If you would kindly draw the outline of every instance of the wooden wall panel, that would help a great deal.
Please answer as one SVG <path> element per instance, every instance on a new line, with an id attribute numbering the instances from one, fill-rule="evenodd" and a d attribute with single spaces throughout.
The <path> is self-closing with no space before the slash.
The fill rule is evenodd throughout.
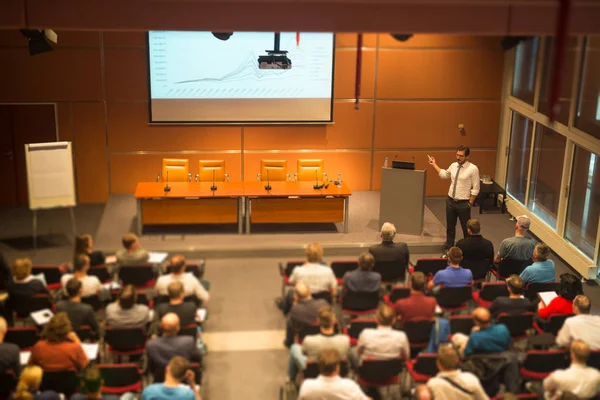
<path id="1" fill-rule="evenodd" d="M 148 125 L 148 102 L 111 102 L 107 104 L 108 110 L 108 134 L 109 148 L 111 152 L 156 151 L 231 150 L 241 150 L 241 126 L 212 126 L 190 125 L 185 126 L 169 125 Z"/>
<path id="2" fill-rule="evenodd" d="M 78 48 L 74 49 L 59 50 L 34 56 L 30 56 L 26 47 L 20 48 L 8 48 L 0 49 L 0 101 L 69 101 L 102 100 L 102 88 L 100 54 L 99 49 Z"/>
<path id="3" fill-rule="evenodd" d="M 146 101 L 149 99 L 147 54 L 147 50 L 143 48 L 106 48 L 105 54 L 106 97 L 108 101 L 142 100 Z"/>
<path id="4" fill-rule="evenodd" d="M 451 148 L 460 143 L 473 147 L 495 147 L 497 143 L 500 109 L 500 102 L 425 102 L 381 102 L 377 103 L 375 127 L 375 148 Z M 466 134 L 462 135 L 458 130 L 458 124 L 464 124 Z"/>
<path id="5" fill-rule="evenodd" d="M 147 47 L 147 36 L 146 32 L 137 32 L 133 31 L 127 32 L 117 32 L 107 31 L 103 33 L 103 38 L 105 47 Z"/>
<path id="6" fill-rule="evenodd" d="M 81 203 L 95 203 L 106 202 L 109 196 L 105 133 L 105 118 L 104 107 L 102 103 L 72 103 L 74 138 L 74 146 L 76 169 L 76 176 L 78 200 Z"/>
<path id="7" fill-rule="evenodd" d="M 338 173 L 342 173 L 342 179 L 347 182 L 351 190 L 369 190 L 370 170 L 370 152 L 364 151 L 351 152 L 297 152 L 267 153 L 253 152 L 244 154 L 244 180 L 251 181 L 256 180 L 256 176 L 259 172 L 261 159 L 288 159 L 288 172 L 292 177 L 297 170 L 297 159 L 324 159 L 324 172 L 328 173 L 329 180 L 336 180 Z"/>
<path id="8" fill-rule="evenodd" d="M 356 68 L 356 50 L 343 49 L 345 50 L 336 50 L 335 59 L 334 90 L 334 98 L 338 99 L 343 98 L 354 98 L 355 94 Z M 363 50 L 362 55 L 361 90 L 360 98 L 374 98 L 374 93 L 375 54 L 375 50 Z"/>
<path id="9" fill-rule="evenodd" d="M 437 164 L 442 168 L 447 168 L 451 163 L 456 161 L 455 156 L 455 150 L 450 151 L 444 150 L 438 150 L 422 151 L 417 150 L 413 151 L 403 151 L 399 152 L 381 151 L 376 151 L 373 160 L 373 190 L 380 190 L 381 184 L 381 170 L 386 156 L 392 161 L 397 154 L 398 156 L 397 160 L 412 161 L 414 156 L 415 168 L 420 170 L 427 169 L 427 181 L 426 188 L 427 196 L 447 196 L 450 180 L 443 180 L 436 174 L 434 169 L 428 163 L 427 154 L 435 157 Z M 494 177 L 496 157 L 496 150 L 478 150 L 472 152 L 469 160 L 479 167 L 480 176 L 487 175 Z"/>
<path id="10" fill-rule="evenodd" d="M 436 35 L 426 34 L 413 36 L 408 41 L 402 42 L 395 39 L 389 34 L 383 33 L 379 35 L 379 46 L 382 48 L 401 48 L 405 49 L 416 48 L 486 48 L 492 50 L 500 51 L 500 45 L 502 38 L 493 36 L 477 36 L 455 35 Z"/>
<path id="11" fill-rule="evenodd" d="M 62 102 L 64 103 L 56 103 L 57 111 L 57 121 L 59 140 L 64 141 L 73 141 L 74 136 L 73 129 L 72 107 L 71 103 Z"/>
<path id="12" fill-rule="evenodd" d="M 344 47 L 356 48 L 358 35 L 355 33 L 336 33 L 336 47 L 339 48 L 346 48 Z M 377 34 L 364 33 L 363 36 L 363 47 L 377 47 Z"/>
<path id="13" fill-rule="evenodd" d="M 426 50 L 396 51 L 382 49 L 379 53 L 377 92 L 378 98 L 395 99 L 429 98 L 464 99 L 492 99 L 496 100 L 500 98 L 503 66 L 503 52 L 499 51 L 475 50 L 470 51 L 458 50 Z"/>
<path id="14" fill-rule="evenodd" d="M 244 149 L 255 150 L 300 149 L 353 149 L 357 148 L 366 149 L 371 147 L 371 136 L 373 116 L 373 103 L 360 103 L 360 110 L 355 110 L 353 102 L 336 102 L 334 106 L 334 124 L 328 125 L 289 126 L 282 125 L 270 126 L 248 126 L 244 128 Z"/>
<path id="15" fill-rule="evenodd" d="M 117 194 L 133 194 L 137 183 L 147 181 L 155 181 L 157 174 L 161 172 L 162 158 L 185 158 L 190 160 L 190 172 L 193 175 L 198 172 L 198 160 L 203 159 L 214 159 L 225 160 L 227 173 L 230 174 L 231 181 L 241 181 L 241 157 L 239 153 L 219 153 L 185 154 L 164 152 L 160 154 L 112 154 L 110 157 L 110 170 L 111 192 Z"/>
<path id="16" fill-rule="evenodd" d="M 57 50 L 67 47 L 100 47 L 100 32 L 87 31 L 55 31 L 58 36 L 58 43 L 51 45 Z M 28 47 L 28 42 L 26 37 L 22 35 L 18 29 L 13 29 L 11 30 L 0 30 L 0 46 L 9 46 Z"/>

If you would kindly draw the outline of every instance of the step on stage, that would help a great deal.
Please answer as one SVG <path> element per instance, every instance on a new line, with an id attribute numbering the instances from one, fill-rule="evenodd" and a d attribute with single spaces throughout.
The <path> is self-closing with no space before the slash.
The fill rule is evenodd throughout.
<path id="1" fill-rule="evenodd" d="M 143 247 L 151 251 L 164 251 L 181 253 L 189 257 L 261 257 L 276 256 L 303 257 L 302 249 L 308 243 L 317 241 L 323 245 L 326 257 L 333 256 L 357 256 L 364 249 L 380 242 L 379 231 L 379 192 L 370 191 L 352 193 L 349 204 L 348 234 L 344 234 L 344 223 L 306 223 L 265 224 L 253 223 L 251 234 L 238 234 L 238 224 L 190 225 L 145 225 L 140 239 Z M 121 247 L 121 235 L 129 231 L 135 232 L 138 228 L 136 199 L 131 195 L 112 195 L 105 207 L 95 239 L 95 248 L 110 254 Z M 422 235 L 411 235 L 397 234 L 396 241 L 404 241 L 408 243 L 412 254 L 439 253 L 444 249 L 445 235 L 445 228 L 425 205 L 424 220 L 424 231 Z"/>

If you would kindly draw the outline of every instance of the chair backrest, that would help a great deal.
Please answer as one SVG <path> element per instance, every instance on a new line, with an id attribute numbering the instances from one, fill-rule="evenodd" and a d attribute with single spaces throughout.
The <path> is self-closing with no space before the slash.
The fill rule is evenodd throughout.
<path id="1" fill-rule="evenodd" d="M 498 272 L 500 277 L 504 279 L 508 277 L 513 274 L 519 275 L 525 268 L 534 262 L 531 260 L 518 260 L 509 258 L 505 258 L 500 261 L 498 268 Z"/>
<path id="2" fill-rule="evenodd" d="M 0 372 L 0 394 L 1 398 L 9 398 L 10 393 L 12 393 L 16 387 L 18 380 L 17 376 L 15 374 L 11 369 L 6 371 Z"/>
<path id="3" fill-rule="evenodd" d="M 458 333 L 462 333 L 468 335 L 470 335 L 472 329 L 474 325 L 473 319 L 471 315 L 456 315 L 449 317 L 450 329 L 452 334 Z"/>
<path id="4" fill-rule="evenodd" d="M 389 296 L 389 300 L 392 304 L 401 299 L 410 297 L 410 287 L 404 286 L 396 286 L 392 288 L 392 289 Z"/>
<path id="5" fill-rule="evenodd" d="M 82 303 L 84 303 L 89 305 L 95 310 L 93 311 L 98 311 L 104 308 L 104 304 L 100 299 L 99 295 L 92 295 L 90 296 L 86 296 L 81 298 Z"/>
<path id="6" fill-rule="evenodd" d="M 516 314 L 502 313 L 497 317 L 497 322 L 506 325 L 510 333 L 513 338 L 525 336 L 527 330 L 533 328 L 534 313 L 529 312 L 521 314 Z"/>
<path id="7" fill-rule="evenodd" d="M 199 160 L 198 167 L 198 180 L 201 182 L 212 182 L 213 178 L 213 171 L 214 173 L 214 178 L 215 182 L 225 182 L 226 165 L 225 160 Z"/>
<path id="8" fill-rule="evenodd" d="M 324 166 L 324 159 L 297 159 L 297 165 L 298 181 L 317 181 L 321 182 L 323 178 Z"/>
<path id="9" fill-rule="evenodd" d="M 600 370 L 600 349 L 591 350 L 590 355 L 586 364 L 598 370 Z"/>
<path id="10" fill-rule="evenodd" d="M 322 292 L 318 292 L 312 293 L 312 297 L 315 299 L 322 299 L 326 301 L 330 304 L 332 304 L 333 301 L 331 293 L 327 291 L 320 291 Z"/>
<path id="11" fill-rule="evenodd" d="M 71 394 L 75 393 L 79 387 L 79 379 L 77 373 L 71 370 L 64 370 L 60 371 L 44 371 L 42 382 L 40 388 L 41 391 L 52 390 L 56 392 L 65 394 L 66 398 L 69 398 Z"/>
<path id="12" fill-rule="evenodd" d="M 362 331 L 366 328 L 377 328 L 377 323 L 375 319 L 361 319 L 357 318 L 350 320 L 350 324 L 347 328 L 347 333 L 350 338 L 357 339 Z"/>
<path id="13" fill-rule="evenodd" d="M 88 271 L 88 275 L 92 276 L 96 276 L 102 283 L 107 283 L 111 281 L 112 281 L 112 277 L 110 274 L 106 265 L 98 265 L 96 266 L 90 267 Z"/>
<path id="14" fill-rule="evenodd" d="M 433 319 L 429 320 L 422 320 L 406 321 L 403 325 L 402 329 L 406 334 L 408 338 L 409 342 L 411 346 L 419 346 L 425 344 L 426 346 L 429 341 L 432 327 L 434 323 Z"/>
<path id="15" fill-rule="evenodd" d="M 197 337 L 198 324 L 194 323 L 192 324 L 181 327 L 179 333 L 178 331 L 178 336 L 190 336 L 194 338 L 195 340 Z"/>
<path id="16" fill-rule="evenodd" d="M 557 335 L 558 331 L 562 328 L 563 325 L 565 320 L 570 317 L 574 316 L 574 314 L 561 314 L 557 315 L 554 315 L 550 317 L 545 327 L 544 331 L 553 335 Z"/>
<path id="17" fill-rule="evenodd" d="M 123 351 L 137 349 L 145 346 L 146 340 L 146 334 L 142 328 L 115 328 L 107 326 L 105 330 L 105 342 L 112 348 L 116 350 L 121 350 Z"/>
<path id="18" fill-rule="evenodd" d="M 103 380 L 102 393 L 119 395 L 128 392 L 140 392 L 142 387 L 142 380 L 141 371 L 136 363 L 127 363 L 125 364 L 98 364 L 97 367 L 100 371 Z"/>
<path id="19" fill-rule="evenodd" d="M 343 278 L 344 274 L 348 272 L 352 271 L 358 268 L 358 262 L 355 260 L 348 261 L 331 261 L 331 267 L 334 273 L 335 277 L 339 279 Z"/>
<path id="20" fill-rule="evenodd" d="M 399 374 L 404 370 L 405 364 L 403 358 L 396 358 L 385 360 L 380 360 L 368 358 L 364 358 L 358 372 L 360 378 L 368 382 L 384 382 L 393 378 Z"/>
<path id="21" fill-rule="evenodd" d="M 36 327 L 30 326 L 23 327 L 8 327 L 4 341 L 8 343 L 12 343 L 18 345 L 21 351 L 28 351 L 38 342 L 39 338 L 39 333 Z"/>
<path id="22" fill-rule="evenodd" d="M 510 296 L 505 282 L 491 282 L 489 283 L 484 283 L 481 290 L 479 294 L 481 299 L 490 302 L 494 301 L 497 297 Z"/>
<path id="23" fill-rule="evenodd" d="M 568 368 L 569 364 L 569 355 L 567 351 L 563 350 L 528 350 L 525 359 L 523 362 L 523 367 L 525 370 L 539 373 L 549 373 L 554 371 L 557 369 L 561 369 Z"/>
<path id="24" fill-rule="evenodd" d="M 376 261 L 373 271 L 380 273 L 382 282 L 404 282 L 405 278 L 406 278 L 407 266 L 404 262 L 398 261 Z"/>
<path id="25" fill-rule="evenodd" d="M 136 291 L 137 299 L 136 304 L 141 304 L 145 305 L 149 307 L 151 306 L 150 301 L 146 292 L 142 290 L 138 290 Z M 120 291 L 118 290 L 112 290 L 111 293 L 111 297 L 112 301 L 116 301 L 119 295 Z"/>
<path id="26" fill-rule="evenodd" d="M 120 268 L 119 273 L 119 278 L 122 282 L 123 286 L 130 284 L 137 286 L 142 286 L 147 284 L 155 279 L 154 269 L 152 265 L 145 265 L 141 266 L 124 266 Z"/>
<path id="27" fill-rule="evenodd" d="M 303 371 L 303 375 L 304 379 L 309 379 L 316 378 L 319 374 L 318 362 L 314 360 L 308 360 L 305 368 Z M 349 372 L 349 365 L 348 361 L 344 359 L 340 363 L 340 377 L 346 377 Z"/>
<path id="28" fill-rule="evenodd" d="M 474 280 L 480 280 L 485 279 L 487 275 L 491 269 L 491 264 L 490 266 L 489 260 L 485 259 L 481 260 L 470 260 L 464 259 L 460 265 L 464 268 L 471 270 Z"/>
<path id="29" fill-rule="evenodd" d="M 272 160 L 262 159 L 260 167 L 261 179 L 263 181 L 267 181 L 267 170 L 269 180 L 274 182 L 277 181 L 286 181 L 287 177 L 287 160 Z"/>
<path id="30" fill-rule="evenodd" d="M 423 272 L 426 276 L 431 275 L 435 275 L 435 273 L 446 268 L 448 265 L 448 260 L 443 258 L 422 258 L 418 259 L 414 269 L 415 272 Z"/>
<path id="31" fill-rule="evenodd" d="M 162 175 L 164 180 L 166 181 L 168 171 L 168 182 L 189 182 L 189 159 L 162 158 Z"/>
<path id="32" fill-rule="evenodd" d="M 462 287 L 441 287 L 435 296 L 439 306 L 448 308 L 457 307 L 461 306 L 472 298 L 472 285 Z"/>
<path id="33" fill-rule="evenodd" d="M 537 299 L 537 293 L 551 291 L 557 292 L 560 288 L 560 282 L 547 282 L 543 283 L 531 282 L 526 286 L 525 293 L 525 297 L 533 301 Z"/>
<path id="34" fill-rule="evenodd" d="M 33 265 L 31 272 L 33 275 L 42 274 L 44 275 L 47 285 L 55 284 L 60 282 L 62 276 L 62 272 L 61 272 L 59 267 L 55 265 Z"/>
<path id="35" fill-rule="evenodd" d="M 74 330 L 77 335 L 82 342 L 92 342 L 97 340 L 97 333 L 93 331 L 91 327 L 87 325 L 83 325 L 78 328 Z"/>
<path id="36" fill-rule="evenodd" d="M 436 375 L 439 371 L 437 364 L 437 353 L 419 353 L 413 363 L 413 371 L 420 375 L 426 376 L 428 379 Z"/>
<path id="37" fill-rule="evenodd" d="M 12 310 L 16 312 L 17 316 L 21 318 L 27 318 L 31 312 L 52 308 L 52 300 L 49 294 L 36 294 L 32 296 L 13 296 L 9 299 Z"/>
<path id="38" fill-rule="evenodd" d="M 345 310 L 361 311 L 377 309 L 380 299 L 379 295 L 379 291 L 371 292 L 360 292 L 346 291 L 342 297 L 342 308 Z"/>
<path id="39" fill-rule="evenodd" d="M 285 276 L 287 277 L 291 276 L 292 272 L 295 267 L 303 265 L 306 262 L 302 260 L 296 260 L 294 261 L 290 261 L 286 262 L 285 267 L 283 271 Z"/>

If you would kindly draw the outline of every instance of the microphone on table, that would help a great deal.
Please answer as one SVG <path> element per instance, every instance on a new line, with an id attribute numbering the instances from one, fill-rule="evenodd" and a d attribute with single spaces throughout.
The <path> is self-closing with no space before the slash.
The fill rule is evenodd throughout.
<path id="1" fill-rule="evenodd" d="M 213 168 L 212 181 L 212 186 L 210 187 L 211 191 L 216 191 L 217 189 L 217 187 L 215 183 L 215 171 Z"/>
<path id="2" fill-rule="evenodd" d="M 323 184 L 319 184 L 318 179 L 318 172 L 319 171 L 315 170 L 315 185 L 312 187 L 316 190 L 319 190 L 323 188 L 324 185 Z"/>
<path id="3" fill-rule="evenodd" d="M 265 190 L 270 191 L 272 188 L 270 184 L 269 171 L 269 169 L 267 169 L 267 185 L 264 186 Z"/>
<path id="4" fill-rule="evenodd" d="M 166 183 L 164 187 L 164 192 L 169 192 L 171 189 L 168 184 L 168 169 L 166 172 Z"/>

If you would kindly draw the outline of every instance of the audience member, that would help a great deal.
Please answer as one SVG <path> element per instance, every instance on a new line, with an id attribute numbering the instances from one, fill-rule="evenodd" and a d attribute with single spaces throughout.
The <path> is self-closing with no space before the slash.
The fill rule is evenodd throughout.
<path id="1" fill-rule="evenodd" d="M 489 310 L 483 307 L 479 307 L 474 310 L 472 314 L 474 322 L 474 326 L 470 335 L 467 340 L 460 340 L 460 353 L 465 356 L 476 354 L 491 353 L 496 353 L 506 351 L 509 349 L 511 342 L 511 337 L 507 327 L 503 324 L 496 324 L 492 323 L 491 316 Z M 454 334 L 452 341 L 456 342 L 454 336 L 460 337 L 462 334 Z"/>
<path id="2" fill-rule="evenodd" d="M 174 268 L 174 272 L 162 276 L 157 280 L 155 288 L 159 295 L 168 295 L 168 287 L 171 282 L 178 281 L 183 284 L 185 295 L 193 295 L 202 302 L 207 302 L 209 299 L 209 294 L 207 291 L 197 278 L 191 273 L 185 273 L 186 261 L 184 256 L 179 255 L 172 257 L 171 264 Z"/>
<path id="3" fill-rule="evenodd" d="M 117 300 L 106 307 L 106 325 L 116 328 L 145 328 L 150 321 L 149 318 L 150 315 L 148 306 L 141 304 L 137 304 L 137 294 L 134 285 L 126 285 L 121 291 Z"/>
<path id="4" fill-rule="evenodd" d="M 186 335 L 177 336 L 180 329 L 180 322 L 178 316 L 173 313 L 168 313 L 161 319 L 161 326 L 162 336 L 148 341 L 146 346 L 146 350 L 148 365 L 148 369 L 153 376 L 155 382 L 162 382 L 165 377 L 164 375 L 165 369 L 170 359 L 176 356 L 180 356 L 192 362 L 201 362 L 201 354 L 196 345 L 194 337 Z"/>
<path id="5" fill-rule="evenodd" d="M 521 272 L 520 277 L 523 279 L 524 283 L 536 283 L 555 282 L 555 266 L 554 261 L 548 258 L 550 254 L 550 249 L 545 243 L 538 243 L 535 247 L 533 253 L 533 264 L 527 267 Z"/>
<path id="6" fill-rule="evenodd" d="M 332 348 L 338 351 L 342 360 L 347 357 L 350 346 L 350 341 L 348 336 L 341 334 L 336 334 L 334 329 L 336 321 L 334 312 L 330 305 L 320 308 L 318 315 L 318 320 L 320 328 L 320 333 L 315 335 L 309 335 L 304 338 L 302 344 L 293 344 L 290 349 L 290 355 L 288 367 L 288 377 L 293 382 L 295 381 L 298 371 L 305 369 L 307 361 L 317 359 L 320 351 L 326 348 Z"/>
<path id="7" fill-rule="evenodd" d="M 560 276 L 560 286 L 557 297 L 556 297 L 547 305 L 540 301 L 538 305 L 538 316 L 543 319 L 549 319 L 552 315 L 569 314 L 573 314 L 573 301 L 577 295 L 583 294 L 583 290 L 581 282 L 575 275 L 569 273 L 565 273 Z"/>
<path id="8" fill-rule="evenodd" d="M 553 400 L 561 399 L 564 393 L 569 393 L 576 396 L 580 399 L 588 399 L 597 395 L 600 391 L 600 372 L 592 367 L 588 367 L 586 363 L 590 355 L 590 347 L 584 342 L 580 340 L 574 340 L 570 347 L 571 366 L 566 369 L 560 369 L 553 372 L 543 381 L 543 388 L 546 399 Z"/>
<path id="9" fill-rule="evenodd" d="M 404 276 L 410 264 L 410 254 L 407 244 L 403 242 L 399 242 L 395 243 L 394 240 L 396 233 L 396 228 L 394 224 L 386 222 L 382 226 L 380 236 L 382 240 L 381 244 L 370 246 L 369 251 L 373 256 L 375 260 L 375 265 L 379 262 L 398 262 L 400 269 L 404 269 Z"/>
<path id="10" fill-rule="evenodd" d="M 315 323 L 317 318 L 319 308 L 330 305 L 325 300 L 321 299 L 313 299 L 310 290 L 304 282 L 300 282 L 295 285 L 294 292 L 294 303 L 287 317 L 286 328 L 286 338 L 284 344 L 288 347 L 290 347 L 294 341 L 294 335 L 299 333 L 306 327 Z"/>
<path id="11" fill-rule="evenodd" d="M 536 308 L 536 304 L 523 297 L 524 289 L 523 279 L 517 275 L 512 275 L 506 279 L 507 289 L 509 293 L 509 297 L 505 296 L 497 297 L 493 302 L 490 308 L 490 312 L 494 320 L 498 318 L 499 314 L 506 313 L 513 315 L 522 314 L 528 312 L 535 312 Z"/>
<path id="12" fill-rule="evenodd" d="M 351 271 L 345 273 L 343 279 L 343 287 L 345 291 L 358 292 L 378 292 L 381 285 L 381 274 L 372 271 L 375 264 L 374 258 L 372 254 L 365 252 L 360 254 L 358 261 L 358 269 Z"/>
<path id="13" fill-rule="evenodd" d="M 89 257 L 91 266 L 101 265 L 105 264 L 105 257 L 103 253 L 99 251 L 93 251 L 93 243 L 92 236 L 88 234 L 80 234 L 75 238 L 74 260 L 80 255 L 85 255 Z"/>
<path id="14" fill-rule="evenodd" d="M 591 302 L 588 296 L 582 295 L 577 295 L 573 301 L 573 311 L 575 316 L 566 319 L 562 327 L 559 331 L 556 337 L 556 344 L 562 347 L 567 347 L 575 340 L 580 340 L 586 343 L 592 349 L 600 349 L 600 316 L 590 314 L 591 310 Z"/>
<path id="15" fill-rule="evenodd" d="M 122 241 L 123 249 L 117 250 L 116 255 L 118 267 L 137 266 L 146 265 L 149 259 L 149 255 L 148 251 L 142 248 L 136 235 L 130 232 L 123 236 Z"/>
<path id="16" fill-rule="evenodd" d="M 160 321 L 164 315 L 171 313 L 175 313 L 179 318 L 181 326 L 186 326 L 196 322 L 196 304 L 191 301 L 185 301 L 185 296 L 183 283 L 179 281 L 173 281 L 168 285 L 167 290 L 169 298 L 169 303 L 161 303 L 154 307 L 155 315 L 155 320 Z"/>
<path id="17" fill-rule="evenodd" d="M 6 290 L 11 277 L 11 273 L 10 268 L 6 261 L 2 252 L 0 252 L 0 291 L 2 291 Z"/>
<path id="18" fill-rule="evenodd" d="M 474 273 L 478 276 L 484 275 L 488 272 L 492 265 L 494 260 L 494 250 L 492 242 L 485 238 L 480 234 L 481 226 L 480 221 L 476 219 L 471 219 L 467 221 L 467 226 L 468 236 L 459 240 L 456 245 L 463 253 L 463 263 L 471 268 Z M 472 268 L 476 269 L 474 272 Z"/>
<path id="19" fill-rule="evenodd" d="M 457 247 L 451 247 L 448 251 L 448 260 L 450 265 L 443 270 L 437 272 L 429 283 L 429 288 L 440 285 L 446 287 L 463 287 L 472 284 L 473 276 L 471 271 L 460 266 L 463 256 L 461 249 Z"/>
<path id="20" fill-rule="evenodd" d="M 391 328 L 396 320 L 395 311 L 386 304 L 381 304 L 376 313 L 377 328 L 367 328 L 362 331 L 359 336 L 356 348 L 350 352 L 350 359 L 355 369 L 363 358 L 373 358 L 382 360 L 400 357 L 410 360 L 410 348 L 408 338 L 404 332 Z"/>
<path id="21" fill-rule="evenodd" d="M 32 266 L 31 260 L 28 258 L 21 258 L 15 260 L 12 268 L 13 280 L 9 282 L 7 290 L 10 297 L 15 298 L 21 298 L 30 297 L 37 294 L 48 294 L 48 291 L 43 281 L 36 278 L 31 274 Z"/>
<path id="22" fill-rule="evenodd" d="M 496 264 L 505 258 L 508 258 L 516 260 L 528 260 L 532 259 L 533 250 L 536 244 L 535 240 L 526 236 L 526 234 L 530 226 L 530 221 L 528 217 L 524 215 L 516 217 L 515 228 L 515 235 L 512 237 L 504 239 L 501 243 L 500 248 L 495 260 Z"/>
<path id="23" fill-rule="evenodd" d="M 94 399 L 111 400 L 134 400 L 135 396 L 130 391 L 120 396 L 107 394 L 102 394 L 102 389 L 103 381 L 101 371 L 95 366 L 89 366 L 80 375 L 81 392 L 75 394 L 70 397 L 70 400 L 90 400 Z"/>
<path id="24" fill-rule="evenodd" d="M 415 387 L 413 396 L 411 398 L 414 400 L 433 400 L 433 394 L 432 392 L 426 384 L 419 384 Z"/>
<path id="25" fill-rule="evenodd" d="M 20 372 L 20 360 L 19 355 L 20 349 L 16 344 L 3 342 L 7 332 L 7 323 L 4 318 L 0 317 L 0 373 L 2 373 L 11 370 L 17 377 Z"/>
<path id="26" fill-rule="evenodd" d="M 78 337 L 72 330 L 71 323 L 69 319 L 65 313 L 59 312 L 53 316 L 45 326 L 42 333 L 42 339 L 35 344 L 32 349 L 29 361 L 29 365 L 39 365 L 45 371 L 56 371 L 69 370 L 80 371 L 88 365 L 89 361 Z"/>
<path id="27" fill-rule="evenodd" d="M 43 376 L 43 370 L 39 366 L 33 365 L 29 365 L 24 368 L 20 376 L 16 387 L 11 399 L 18 400 L 61 400 L 62 398 L 59 394 L 53 391 L 46 391 L 40 392 L 40 388 Z"/>
<path id="28" fill-rule="evenodd" d="M 161 400 L 165 399 L 186 400 L 201 400 L 201 396 L 195 383 L 195 373 L 190 368 L 189 361 L 180 356 L 175 356 L 170 359 L 163 372 L 165 378 L 163 383 L 153 383 L 145 388 L 142 395 L 142 400 Z"/>
<path id="29" fill-rule="evenodd" d="M 82 303 L 81 299 L 83 291 L 82 286 L 82 282 L 75 278 L 71 278 L 66 285 L 66 291 L 69 299 L 60 301 L 56 305 L 56 312 L 62 312 L 66 313 L 72 325 L 73 329 L 78 329 L 82 326 L 89 325 L 96 335 L 98 335 L 99 331 L 95 313 L 92 307 L 88 304 Z"/>
<path id="30" fill-rule="evenodd" d="M 337 399 L 370 400 L 362 391 L 359 385 L 352 380 L 340 377 L 340 363 L 341 359 L 338 351 L 334 349 L 322 349 L 318 355 L 319 375 L 316 379 L 305 379 L 302 384 L 299 391 L 298 400 L 333 400 Z"/>
<path id="31" fill-rule="evenodd" d="M 476 399 L 478 400 L 489 399 L 482 386 L 478 378 L 473 374 L 469 372 L 463 372 L 458 368 L 459 362 L 459 357 L 456 351 L 451 345 L 444 344 L 439 347 L 437 359 L 436 363 L 439 371 L 435 377 L 428 380 L 427 385 L 433 394 L 434 400 L 469 400 Z"/>
<path id="32" fill-rule="evenodd" d="M 89 256 L 82 254 L 75 257 L 73 267 L 73 274 L 64 274 L 61 278 L 61 284 L 64 289 L 67 283 L 70 279 L 75 278 L 82 282 L 82 297 L 86 297 L 96 295 L 100 295 L 103 289 L 102 283 L 100 281 L 96 276 L 92 276 L 87 274 L 90 267 L 90 260 Z"/>
<path id="33" fill-rule="evenodd" d="M 412 274 L 410 278 L 411 288 L 410 296 L 407 298 L 399 299 L 394 305 L 394 309 L 402 324 L 403 323 L 420 319 L 431 319 L 434 317 L 437 304 L 435 297 L 425 295 L 424 291 L 426 283 L 426 278 L 423 272 L 417 271 Z"/>

